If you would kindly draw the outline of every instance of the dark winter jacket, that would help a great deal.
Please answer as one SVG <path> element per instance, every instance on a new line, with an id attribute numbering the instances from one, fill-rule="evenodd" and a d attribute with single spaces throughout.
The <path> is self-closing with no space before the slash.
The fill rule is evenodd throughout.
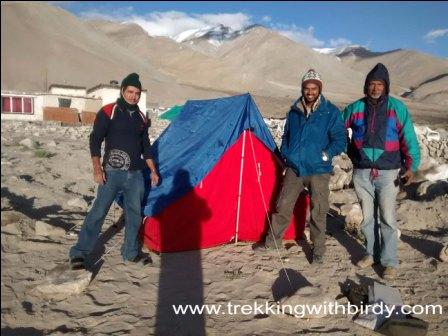
<path id="1" fill-rule="evenodd" d="M 289 111 L 286 122 L 280 151 L 288 166 L 292 168 L 298 176 L 308 176 L 328 173 L 332 173 L 332 158 L 336 155 L 340 154 L 346 147 L 346 132 L 339 109 L 321 95 L 321 100 L 317 109 L 306 118 L 304 113 L 300 106 L 300 99 L 296 101 Z M 327 154 L 329 160 L 323 161 L 323 151 Z"/>
<path id="2" fill-rule="evenodd" d="M 97 156 L 101 157 L 101 144 L 105 140 L 105 152 L 103 162 L 103 166 L 126 170 L 139 170 L 143 169 L 147 166 L 144 160 L 151 158 L 151 147 L 148 134 L 148 121 L 136 104 L 130 111 L 128 104 L 121 98 L 115 103 L 109 104 L 105 106 L 97 113 L 92 131 L 90 135 L 90 148 L 91 156 Z"/>

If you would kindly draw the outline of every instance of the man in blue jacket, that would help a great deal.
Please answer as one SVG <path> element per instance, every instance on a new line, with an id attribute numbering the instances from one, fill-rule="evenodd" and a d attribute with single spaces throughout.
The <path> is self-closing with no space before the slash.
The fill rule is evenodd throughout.
<path id="1" fill-rule="evenodd" d="M 329 182 L 332 171 L 332 158 L 344 151 L 346 144 L 346 132 L 340 111 L 322 95 L 322 81 L 320 76 L 315 70 L 311 69 L 302 77 L 302 95 L 293 105 L 289 111 L 282 140 L 281 151 L 282 156 L 286 163 L 286 169 L 282 189 L 276 204 L 276 211 L 272 217 L 272 224 L 268 231 L 265 243 L 254 245 L 254 251 L 259 252 L 283 248 L 282 237 L 289 224 L 296 200 L 306 186 L 311 191 L 311 208 L 310 237 L 313 244 L 313 263 L 323 263 L 325 248 L 326 214 L 329 208 Z"/>

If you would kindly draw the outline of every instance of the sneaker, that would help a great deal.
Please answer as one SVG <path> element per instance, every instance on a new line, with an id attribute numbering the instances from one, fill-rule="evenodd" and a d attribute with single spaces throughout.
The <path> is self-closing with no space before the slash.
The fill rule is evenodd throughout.
<path id="1" fill-rule="evenodd" d="M 126 262 L 124 263 L 136 264 L 140 264 L 144 266 L 150 264 L 152 264 L 152 260 L 150 256 L 146 254 L 138 254 L 137 256 L 132 259 L 124 261 Z"/>
<path id="2" fill-rule="evenodd" d="M 393 280 L 395 279 L 397 274 L 397 270 L 396 268 L 391 266 L 386 266 L 383 272 L 382 278 L 386 280 Z"/>
<path id="3" fill-rule="evenodd" d="M 366 268 L 372 266 L 374 264 L 374 260 L 372 256 L 368 255 L 365 255 L 361 260 L 357 262 L 356 266 L 360 268 Z"/>
<path id="4" fill-rule="evenodd" d="M 85 259 L 82 257 L 75 257 L 71 259 L 70 260 L 70 268 L 73 270 L 78 270 L 85 269 Z"/>
<path id="5" fill-rule="evenodd" d="M 312 264 L 323 264 L 324 260 L 323 261 L 323 257 L 322 255 L 314 254 L 313 253 Z"/>
<path id="6" fill-rule="evenodd" d="M 269 246 L 267 246 L 263 243 L 256 243 L 252 245 L 252 251 L 253 249 L 254 253 L 261 254 L 269 253 L 270 254 L 274 254 L 276 251 L 276 249 Z M 283 246 L 278 250 L 281 252 L 283 251 Z"/>

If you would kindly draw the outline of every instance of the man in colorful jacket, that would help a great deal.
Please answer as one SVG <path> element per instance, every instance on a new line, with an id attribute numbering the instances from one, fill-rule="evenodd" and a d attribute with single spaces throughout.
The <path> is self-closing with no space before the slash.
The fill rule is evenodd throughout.
<path id="1" fill-rule="evenodd" d="M 311 69 L 302 77 L 302 96 L 294 103 L 289 112 L 286 122 L 280 151 L 287 166 L 281 192 L 277 201 L 276 211 L 272 217 L 272 224 L 268 231 L 265 244 L 254 244 L 254 251 L 259 252 L 283 248 L 282 237 L 289 224 L 296 200 L 306 186 L 311 191 L 311 206 L 310 237 L 313 244 L 313 263 L 323 263 L 323 258 L 325 251 L 326 216 L 329 208 L 329 182 L 332 171 L 332 158 L 342 152 L 346 146 L 346 132 L 340 110 L 322 95 L 322 81 L 320 76 L 315 70 Z"/>
<path id="2" fill-rule="evenodd" d="M 125 230 L 124 241 L 121 251 L 123 259 L 127 262 L 139 262 L 148 263 L 149 259 L 141 254 L 138 234 L 142 222 L 141 209 L 145 189 L 143 171 L 147 166 L 151 172 L 151 184 L 154 186 L 158 184 L 159 178 L 151 153 L 151 147 L 148 135 L 149 122 L 139 109 L 138 104 L 142 88 L 138 74 L 132 73 L 123 79 L 121 86 L 121 95 L 116 102 L 105 106 L 97 113 L 90 137 L 90 152 L 92 158 L 94 181 L 99 185 L 96 198 L 92 207 L 85 219 L 78 237 L 77 244 L 72 247 L 69 254 L 72 269 L 85 268 L 85 259 L 92 251 L 99 235 L 105 218 L 112 204 L 119 192 L 123 191 L 123 205 L 125 216 Z M 105 141 L 105 155 L 101 164 L 101 145 Z"/>
<path id="3" fill-rule="evenodd" d="M 368 74 L 365 81 L 364 91 L 365 97 L 356 101 L 345 108 L 343 115 L 346 127 L 352 129 L 352 137 L 348 149 L 348 154 L 352 161 L 354 166 L 353 180 L 356 193 L 360 201 L 364 218 L 361 226 L 361 230 L 366 238 L 366 255 L 356 265 L 361 268 L 370 267 L 375 263 L 380 262 L 384 268 L 383 279 L 392 279 L 396 277 L 398 263 L 397 250 L 396 197 L 399 190 L 400 178 L 399 174 L 400 168 L 404 166 L 405 171 L 401 179 L 406 185 L 410 183 L 419 165 L 420 157 L 419 147 L 411 117 L 405 105 L 397 99 L 389 96 L 390 84 L 388 70 L 383 64 L 379 63 Z M 375 216 L 375 203 L 378 203 L 379 215 Z M 380 238 L 374 217 L 378 217 Z"/>

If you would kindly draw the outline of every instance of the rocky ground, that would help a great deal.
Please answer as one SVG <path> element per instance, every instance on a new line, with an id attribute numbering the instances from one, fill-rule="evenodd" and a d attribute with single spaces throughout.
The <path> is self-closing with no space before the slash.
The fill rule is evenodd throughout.
<path id="1" fill-rule="evenodd" d="M 77 233 L 88 208 L 95 195 L 88 146 L 89 126 L 67 127 L 54 123 L 1 122 L 1 177 L 2 181 L 1 202 L 1 255 L 2 335 L 202 335 L 289 335 L 293 334 L 372 335 L 376 333 L 354 323 L 351 316 L 342 314 L 330 315 L 320 318 L 299 318 L 283 314 L 222 314 L 182 317 L 173 315 L 170 305 L 179 303 L 198 304 L 249 304 L 279 301 L 295 290 L 318 289 L 315 294 L 304 293 L 300 298 L 301 303 L 336 300 L 341 304 L 348 301 L 340 293 L 349 282 L 364 283 L 375 280 L 383 282 L 378 268 L 359 270 L 353 265 L 362 255 L 362 241 L 358 229 L 362 216 L 351 183 L 351 162 L 343 155 L 334 160 L 335 173 L 331 181 L 332 208 L 328 217 L 327 246 L 328 254 L 323 266 L 310 265 L 310 246 L 306 238 L 296 242 L 287 242 L 288 251 L 280 258 L 274 255 L 260 256 L 253 253 L 249 242 L 197 251 L 157 255 L 151 254 L 154 265 L 143 267 L 123 264 L 119 250 L 123 237 L 121 210 L 114 206 L 106 219 L 102 236 L 92 259 L 93 274 L 81 271 L 74 272 L 67 269 L 68 248 L 76 241 Z M 423 155 L 422 170 L 414 184 L 400 192 L 398 203 L 398 219 L 401 231 L 399 246 L 400 269 L 397 279 L 386 283 L 399 290 L 405 304 L 414 305 L 443 304 L 445 314 L 448 307 L 448 265 L 439 259 L 439 252 L 448 241 L 447 152 L 447 135 L 442 128 L 438 130 L 438 137 L 421 126 L 418 131 Z M 447 315 L 428 314 L 417 316 L 429 323 L 429 335 L 445 335 L 448 329 Z M 282 121 L 266 120 L 275 138 L 279 142 L 282 131 Z M 151 138 L 156 138 L 168 123 L 154 119 Z"/>

